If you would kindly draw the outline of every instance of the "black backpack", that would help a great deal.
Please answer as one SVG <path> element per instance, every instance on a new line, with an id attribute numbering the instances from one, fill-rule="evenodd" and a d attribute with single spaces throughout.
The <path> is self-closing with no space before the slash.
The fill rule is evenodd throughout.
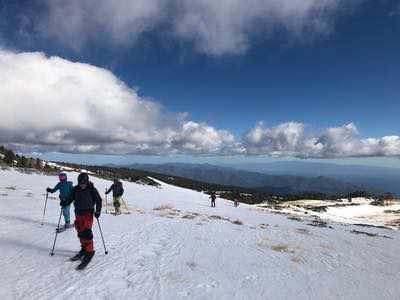
<path id="1" fill-rule="evenodd" d="M 114 184 L 114 195 L 119 197 L 123 195 L 124 191 L 123 187 L 122 182 L 118 181 L 118 182 Z"/>

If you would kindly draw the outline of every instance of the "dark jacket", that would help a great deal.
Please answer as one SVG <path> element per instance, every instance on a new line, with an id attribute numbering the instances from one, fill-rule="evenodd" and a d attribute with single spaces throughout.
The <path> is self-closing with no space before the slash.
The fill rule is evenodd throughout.
<path id="1" fill-rule="evenodd" d="M 65 206 L 74 203 L 75 211 L 75 215 L 81 215 L 90 212 L 94 213 L 95 211 L 99 213 L 101 212 L 102 205 L 102 201 L 101 197 L 99 193 L 91 181 L 83 191 L 79 185 L 74 187 L 70 195 L 66 200 L 60 202 L 62 206 Z"/>
<path id="2" fill-rule="evenodd" d="M 117 183 L 112 184 L 110 188 L 106 191 L 106 194 L 109 194 L 112 190 L 113 194 L 113 197 L 119 197 L 123 195 L 124 191 L 123 187 L 122 182 L 118 181 Z"/>

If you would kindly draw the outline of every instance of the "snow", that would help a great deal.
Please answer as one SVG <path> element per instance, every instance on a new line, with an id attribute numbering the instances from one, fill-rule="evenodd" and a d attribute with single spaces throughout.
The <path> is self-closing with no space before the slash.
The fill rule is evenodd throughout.
<path id="1" fill-rule="evenodd" d="M 34 174 L 23 174 L 13 170 L 2 170 L 0 176 L 0 299 L 357 299 L 399 299 L 400 287 L 399 231 L 371 228 L 364 228 L 336 223 L 330 223 L 333 229 L 308 226 L 309 220 L 290 220 L 284 215 L 276 214 L 243 204 L 236 209 L 230 201 L 217 199 L 217 208 L 210 208 L 208 195 L 162 183 L 161 188 L 132 183 L 124 182 L 125 200 L 133 213 L 116 216 L 103 212 L 100 220 L 110 255 L 104 254 L 97 224 L 94 228 L 96 254 L 88 268 L 81 272 L 75 271 L 76 264 L 67 260 L 80 248 L 74 229 L 59 234 L 54 257 L 49 256 L 59 212 L 58 195 L 54 194 L 50 197 L 44 226 L 40 225 L 46 187 L 55 185 L 57 177 Z M 93 177 L 91 179 L 102 194 L 111 182 Z M 352 229 L 378 234 L 374 237 L 351 233 Z M 69 177 L 76 182 L 77 173 L 68 173 Z M 232 224 L 233 220 L 240 220 L 244 225 Z"/>
<path id="2" fill-rule="evenodd" d="M 376 226 L 383 226 L 397 228 L 389 225 L 392 221 L 400 220 L 400 214 L 398 213 L 387 212 L 388 210 L 393 211 L 400 211 L 400 204 L 395 204 L 387 206 L 379 206 L 371 205 L 373 200 L 360 197 L 361 198 L 353 198 L 351 203 L 346 199 L 341 199 L 342 202 L 318 200 L 304 200 L 288 201 L 280 205 L 280 211 L 289 214 L 317 216 L 321 219 L 350 224 L 360 224 Z M 327 208 L 326 212 L 318 212 L 308 209 L 312 207 L 313 208 L 323 207 Z M 263 208 L 263 205 L 258 206 Z"/>
<path id="3" fill-rule="evenodd" d="M 52 167 L 54 167 L 64 171 L 66 171 L 73 172 L 71 171 L 80 172 L 84 172 L 89 174 L 93 174 L 93 173 L 87 170 L 83 169 L 75 169 L 64 165 L 58 164 L 54 162 L 51 162 L 43 161 L 43 164 L 46 164 Z"/>
<path id="4" fill-rule="evenodd" d="M 361 205 L 348 207 L 345 208 L 335 207 L 328 208 L 328 209 L 325 215 L 330 219 L 339 222 L 350 223 L 354 224 L 359 223 L 368 224 L 378 226 L 383 226 L 387 223 L 395 219 L 399 219 L 400 217 L 392 214 L 385 213 L 385 210 L 400 210 L 400 205 L 393 205 L 388 207 L 376 206 L 365 204 Z"/>

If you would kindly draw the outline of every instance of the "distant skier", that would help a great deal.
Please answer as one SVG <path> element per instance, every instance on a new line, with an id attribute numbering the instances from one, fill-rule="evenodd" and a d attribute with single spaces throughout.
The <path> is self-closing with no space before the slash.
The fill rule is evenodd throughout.
<path id="1" fill-rule="evenodd" d="M 77 231 L 81 246 L 81 250 L 73 257 L 72 256 L 71 261 L 76 261 L 82 259 L 81 263 L 77 268 L 78 270 L 86 267 L 94 255 L 95 251 L 94 251 L 92 227 L 93 223 L 93 214 L 96 218 L 100 217 L 102 205 L 102 200 L 98 191 L 90 181 L 87 173 L 81 173 L 78 177 L 78 185 L 74 187 L 69 197 L 61 202 L 62 206 L 70 205 L 73 201 L 75 209 L 75 227 Z"/>
<path id="2" fill-rule="evenodd" d="M 124 192 L 123 186 L 121 182 L 117 179 L 114 179 L 114 183 L 111 186 L 106 192 L 105 194 L 108 195 L 112 190 L 113 194 L 113 204 L 115 209 L 115 213 L 117 214 L 121 214 L 120 208 L 121 206 L 121 198 Z"/>
<path id="3" fill-rule="evenodd" d="M 216 198 L 216 194 L 213 190 L 213 193 L 212 191 L 210 196 L 211 202 L 211 207 L 216 207 L 215 202 Z"/>
<path id="4" fill-rule="evenodd" d="M 46 189 L 47 192 L 52 193 L 53 193 L 59 190 L 59 195 L 60 201 L 62 201 L 66 199 L 71 193 L 73 188 L 73 184 L 71 181 L 67 181 L 67 174 L 63 172 L 59 174 L 59 182 L 53 189 L 49 188 Z M 64 228 L 65 229 L 71 227 L 70 214 L 70 205 L 67 205 L 62 207 L 62 211 L 65 223 Z"/>
<path id="5" fill-rule="evenodd" d="M 240 193 L 238 192 L 237 192 L 234 198 L 234 206 L 237 207 L 239 206 Z"/>

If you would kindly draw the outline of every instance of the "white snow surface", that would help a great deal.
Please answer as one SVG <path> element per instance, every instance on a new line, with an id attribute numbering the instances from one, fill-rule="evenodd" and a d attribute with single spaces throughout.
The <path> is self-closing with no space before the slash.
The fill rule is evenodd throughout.
<path id="1" fill-rule="evenodd" d="M 44 227 L 40 225 L 46 187 L 56 185 L 57 177 L 23 174 L 13 170 L 1 170 L 0 177 L 0 299 L 353 299 L 400 299 L 400 252 L 399 231 L 371 228 L 364 228 L 336 223 L 329 223 L 334 229 L 308 226 L 309 220 L 298 221 L 289 219 L 284 215 L 275 214 L 242 204 L 236 209 L 230 201 L 217 199 L 217 208 L 209 207 L 208 195 L 164 184 L 160 188 L 124 182 L 125 194 L 124 198 L 133 213 L 116 216 L 103 212 L 100 219 L 109 254 L 104 253 L 97 224 L 93 226 L 96 254 L 85 271 L 75 271 L 76 264 L 67 260 L 80 248 L 74 228 L 58 235 L 54 257 L 49 257 L 60 210 L 57 194 L 50 196 Z M 93 177 L 91 179 L 102 195 L 111 182 Z M 379 234 L 375 237 L 351 233 L 352 229 Z M 68 173 L 69 177 L 76 182 L 77 173 Z M 157 210 L 153 208 L 168 205 L 169 209 Z M 232 220 L 240 220 L 244 225 L 232 224 Z"/>
<path id="2" fill-rule="evenodd" d="M 352 224 L 359 224 L 390 227 L 397 230 L 397 226 L 389 226 L 390 222 L 398 220 L 399 218 L 400 204 L 394 204 L 387 206 L 382 206 L 370 205 L 374 200 L 363 198 L 353 198 L 351 205 L 352 204 L 358 204 L 355 206 L 351 206 L 347 199 L 343 199 L 344 203 L 320 200 L 306 200 L 288 201 L 280 205 L 282 206 L 281 211 L 290 214 L 300 215 L 304 216 L 305 214 L 318 217 L 325 220 L 330 220 L 336 222 Z M 328 207 L 326 212 L 316 212 L 306 208 L 311 205 L 315 207 L 324 206 Z M 336 204 L 344 204 L 348 206 L 337 207 Z M 396 213 L 388 212 L 386 211 L 396 211 Z M 263 208 L 263 204 L 258 207 Z"/>

